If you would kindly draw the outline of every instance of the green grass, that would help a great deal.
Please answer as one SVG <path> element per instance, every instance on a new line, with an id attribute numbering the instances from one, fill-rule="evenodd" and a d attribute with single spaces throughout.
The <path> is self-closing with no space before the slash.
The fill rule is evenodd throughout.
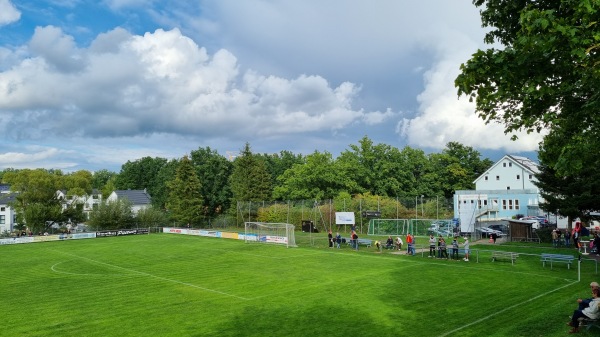
<path id="1" fill-rule="evenodd" d="M 222 239 L 165 234 L 0 246 L 0 289 L 2 296 L 0 336 L 369 336 L 564 336 L 568 329 L 565 323 L 575 307 L 576 297 L 589 297 L 588 283 L 599 278 L 586 262 L 581 282 L 577 282 L 577 267 L 569 270 L 563 265 L 543 269 L 538 256 L 522 255 L 514 266 L 509 262 L 489 262 L 489 247 L 477 246 L 479 262 L 448 261 L 377 252 L 371 248 L 355 252 L 348 248 L 330 249 L 301 233 L 297 233 L 298 249 Z M 494 249 L 530 251 L 528 247 L 503 246 Z M 592 331 L 580 335 L 595 335 L 598 331 Z"/>

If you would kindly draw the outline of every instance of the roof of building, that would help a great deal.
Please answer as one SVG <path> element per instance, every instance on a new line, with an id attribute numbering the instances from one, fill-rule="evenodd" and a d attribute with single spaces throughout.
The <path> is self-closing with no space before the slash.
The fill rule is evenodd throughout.
<path id="1" fill-rule="evenodd" d="M 0 184 L 0 193 L 6 193 L 10 192 L 10 185 L 8 184 Z"/>
<path id="2" fill-rule="evenodd" d="M 530 171 L 534 173 L 538 173 L 539 171 L 538 164 L 530 159 L 525 157 L 510 155 L 506 155 L 506 156 Z"/>
<path id="3" fill-rule="evenodd" d="M 13 202 L 16 200 L 17 194 L 15 193 L 2 193 L 4 194 L 0 194 L 0 205 L 6 205 L 11 202 Z"/>
<path id="4" fill-rule="evenodd" d="M 118 199 L 123 198 L 128 199 L 134 205 L 147 205 L 151 203 L 151 199 L 149 194 L 144 190 L 115 190 L 114 192 L 117 196 Z"/>

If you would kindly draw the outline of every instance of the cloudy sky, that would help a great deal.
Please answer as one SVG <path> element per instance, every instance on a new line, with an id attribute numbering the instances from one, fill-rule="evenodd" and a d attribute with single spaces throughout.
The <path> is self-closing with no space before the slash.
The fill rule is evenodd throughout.
<path id="1" fill-rule="evenodd" d="M 375 142 L 400 147 L 408 146 L 438 153 L 451 140 L 473 147 L 494 161 L 506 153 L 525 155 L 533 159 L 541 136 L 524 134 L 514 143 L 500 124 L 485 125 L 474 113 L 474 105 L 464 98 L 458 99 L 453 83 L 461 65 L 479 48 L 485 48 L 478 9 L 468 0 L 301 0 L 173 0 L 169 1 L 149 0 L 0 0 L 0 168 L 56 168 L 64 171 L 108 169 L 117 173 L 125 162 L 145 157 L 179 158 L 193 150 L 209 146 L 225 156 L 238 152 L 248 141 L 254 153 L 273 153 L 285 150 L 305 154 L 325 150 L 336 156 L 366 135 Z"/>

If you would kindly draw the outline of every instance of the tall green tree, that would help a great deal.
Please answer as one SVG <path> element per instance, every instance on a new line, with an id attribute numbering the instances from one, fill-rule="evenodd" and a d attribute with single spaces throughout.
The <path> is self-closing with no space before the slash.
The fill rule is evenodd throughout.
<path id="1" fill-rule="evenodd" d="M 172 218 L 182 224 L 186 224 L 195 225 L 200 224 L 206 213 L 204 206 L 203 198 L 201 194 L 201 183 L 196 174 L 195 167 L 186 155 L 180 161 L 176 171 L 175 178 L 169 184 L 169 196 L 167 204 L 168 209 Z"/>
<path id="2" fill-rule="evenodd" d="M 267 170 L 271 176 L 271 184 L 273 187 L 277 186 L 278 182 L 277 178 L 283 174 L 286 170 L 291 168 L 294 164 L 301 164 L 305 162 L 304 156 L 301 154 L 293 154 L 291 151 L 283 150 L 278 153 L 270 154 L 265 154 L 259 155 L 265 162 Z"/>
<path id="3" fill-rule="evenodd" d="M 11 185 L 11 191 L 17 193 L 16 200 L 13 206 L 17 213 L 17 223 L 24 224 L 34 233 L 45 232 L 48 226 L 60 219 L 62 206 L 57 197 L 57 191 L 61 188 L 62 180 L 62 172 L 39 169 L 32 170 L 28 169 L 25 169 L 16 171 L 6 172 L 3 177 L 4 181 Z"/>
<path id="4" fill-rule="evenodd" d="M 117 173 L 105 169 L 101 169 L 101 170 L 96 171 L 93 173 L 92 182 L 92 188 L 100 190 L 112 179 L 116 179 Z"/>
<path id="5" fill-rule="evenodd" d="M 169 196 L 169 184 L 175 177 L 178 166 L 180 161 L 176 159 L 172 159 L 162 166 L 153 180 L 153 185 L 151 193 L 149 192 L 152 198 L 151 202 L 153 207 L 156 209 L 164 210 L 167 208 L 167 204 Z"/>
<path id="6" fill-rule="evenodd" d="M 291 169 L 286 170 L 283 175 L 279 176 L 280 185 L 276 187 L 273 194 L 276 200 L 301 200 L 314 199 L 319 200 L 326 199 L 330 199 L 344 192 L 357 190 L 358 185 L 345 174 L 342 172 L 330 153 L 316 151 L 306 157 L 306 163 L 294 165 Z"/>
<path id="7" fill-rule="evenodd" d="M 229 180 L 233 167 L 232 163 L 209 147 L 201 148 L 191 152 L 191 160 L 195 168 L 198 177 L 202 183 L 200 191 L 204 201 L 204 206 L 207 215 L 211 217 L 224 212 L 229 206 L 231 198 L 231 191 L 229 187 Z"/>
<path id="8" fill-rule="evenodd" d="M 478 50 L 461 68 L 461 73 L 455 80 L 459 95 L 465 95 L 476 102 L 476 110 L 479 116 L 487 122 L 502 122 L 507 133 L 519 130 L 538 132 L 544 129 L 552 130 L 560 128 L 562 141 L 559 151 L 551 162 L 558 174 L 565 175 L 581 169 L 586 165 L 598 166 L 600 159 L 594 151 L 600 147 L 600 78 L 600 1 L 590 0 L 475 0 L 474 4 L 481 9 L 482 25 L 490 29 L 484 38 L 487 44 L 500 43 L 503 47 Z"/>
<path id="9" fill-rule="evenodd" d="M 558 157 L 557 152 L 560 152 L 560 145 L 565 141 L 560 135 L 560 129 L 556 129 L 550 134 L 546 136 L 538 154 L 540 160 L 539 171 L 536 175 L 536 184 L 540 190 L 543 200 L 540 204 L 541 208 L 546 211 L 568 217 L 572 220 L 579 217 L 585 221 L 589 218 L 589 212 L 597 210 L 600 203 L 600 174 L 596 167 L 589 165 L 583 167 L 579 170 L 566 174 L 559 175 L 555 167 L 555 162 Z"/>
<path id="10" fill-rule="evenodd" d="M 233 170 L 229 180 L 231 190 L 234 201 L 265 201 L 271 199 L 272 192 L 271 177 L 267 170 L 264 160 L 252 153 L 249 143 L 246 143 L 244 148 L 238 157 L 236 157 L 233 163 Z"/>
<path id="11" fill-rule="evenodd" d="M 400 152 L 397 148 L 384 144 L 373 144 L 372 140 L 365 136 L 356 144 L 350 145 L 350 149 L 343 151 L 337 159 L 337 162 L 340 167 L 342 172 L 346 175 L 358 185 L 358 189 L 354 191 L 349 191 L 351 194 L 368 192 L 374 195 L 385 196 L 398 196 L 401 192 L 401 186 L 398 177 L 402 175 L 400 160 Z"/>

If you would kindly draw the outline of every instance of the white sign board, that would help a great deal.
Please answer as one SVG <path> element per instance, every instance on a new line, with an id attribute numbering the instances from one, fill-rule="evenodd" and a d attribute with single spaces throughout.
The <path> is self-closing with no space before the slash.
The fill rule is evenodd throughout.
<path id="1" fill-rule="evenodd" d="M 354 212 L 336 212 L 336 224 L 339 225 L 351 225 L 355 224 L 355 216 Z"/>

